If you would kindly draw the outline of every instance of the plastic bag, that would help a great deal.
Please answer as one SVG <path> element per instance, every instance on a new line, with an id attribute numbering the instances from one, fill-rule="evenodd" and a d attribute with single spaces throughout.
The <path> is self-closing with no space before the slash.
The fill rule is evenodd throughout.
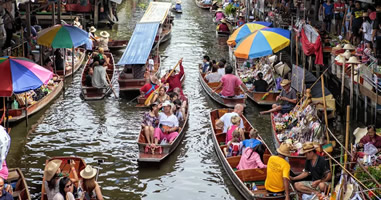
<path id="1" fill-rule="evenodd" d="M 366 143 L 364 146 L 364 153 L 368 155 L 375 155 L 378 151 L 378 150 L 374 145 L 370 143 Z"/>

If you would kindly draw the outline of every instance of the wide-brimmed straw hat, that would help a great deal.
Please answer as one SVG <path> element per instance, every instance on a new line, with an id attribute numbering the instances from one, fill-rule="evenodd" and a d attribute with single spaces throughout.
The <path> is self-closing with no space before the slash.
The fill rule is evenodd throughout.
<path id="1" fill-rule="evenodd" d="M 345 57 L 341 55 L 338 55 L 335 59 L 336 62 L 340 63 L 344 63 L 345 61 Z"/>
<path id="2" fill-rule="evenodd" d="M 89 30 L 89 32 L 93 33 L 96 32 L 96 28 L 93 26 L 91 26 Z"/>
<path id="3" fill-rule="evenodd" d="M 277 152 L 282 155 L 286 156 L 290 156 L 291 154 L 291 149 L 289 144 L 283 143 L 278 147 L 280 148 L 277 148 Z"/>
<path id="4" fill-rule="evenodd" d="M 304 154 L 311 151 L 315 150 L 317 147 L 311 142 L 308 142 L 304 143 L 301 150 L 300 149 L 300 154 Z"/>
<path id="5" fill-rule="evenodd" d="M 333 51 L 341 50 L 342 48 L 341 44 L 337 44 L 336 46 L 332 48 L 332 52 Z"/>
<path id="6" fill-rule="evenodd" d="M 107 38 L 111 35 L 106 31 L 101 31 L 100 34 L 101 37 Z"/>
<path id="7" fill-rule="evenodd" d="M 59 169 L 62 162 L 62 160 L 56 160 L 58 159 L 54 160 L 53 160 L 48 163 L 45 168 L 44 172 L 45 180 L 50 181 L 56 173 L 58 169 Z"/>
<path id="8" fill-rule="evenodd" d="M 283 87 L 291 83 L 291 81 L 287 79 L 283 79 L 280 84 L 282 87 Z"/>
<path id="9" fill-rule="evenodd" d="M 97 173 L 97 170 L 93 168 L 91 167 L 93 166 L 88 165 L 84 168 L 86 169 L 81 170 L 80 175 L 83 179 L 90 179 L 94 177 Z"/>
<path id="10" fill-rule="evenodd" d="M 180 4 L 183 3 L 179 0 L 177 0 L 176 3 L 176 4 Z"/>
<path id="11" fill-rule="evenodd" d="M 360 63 L 357 58 L 356 56 L 351 56 L 347 62 L 347 63 L 352 64 L 359 64 Z"/>
<path id="12" fill-rule="evenodd" d="M 351 53 L 350 50 L 346 50 L 345 52 L 340 55 L 344 57 L 347 59 L 349 59 L 351 57 Z"/>
<path id="13" fill-rule="evenodd" d="M 343 48 L 345 50 L 355 50 L 355 47 L 353 45 L 349 44 L 345 44 Z"/>

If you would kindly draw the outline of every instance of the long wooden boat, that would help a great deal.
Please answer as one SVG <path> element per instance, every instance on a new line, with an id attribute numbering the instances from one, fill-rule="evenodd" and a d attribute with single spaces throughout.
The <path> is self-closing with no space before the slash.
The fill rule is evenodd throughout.
<path id="1" fill-rule="evenodd" d="M 216 32 L 217 36 L 222 37 L 228 37 L 230 35 L 230 31 L 222 31 L 216 30 Z"/>
<path id="2" fill-rule="evenodd" d="M 203 4 L 202 0 L 195 0 L 196 5 L 201 8 L 204 9 L 210 9 L 212 6 L 212 4 Z"/>
<path id="3" fill-rule="evenodd" d="M 306 156 L 302 156 L 296 155 L 298 156 L 290 156 L 288 157 L 291 168 L 291 171 L 295 174 L 300 174 L 303 170 L 305 167 Z M 272 133 L 274 140 L 274 142 L 277 149 L 279 147 L 281 143 L 278 138 L 278 135 L 276 131 L 274 118 L 274 114 L 271 113 L 271 117 Z"/>
<path id="4" fill-rule="evenodd" d="M 145 130 L 141 129 L 137 142 L 139 147 L 139 155 L 138 162 L 154 163 L 158 163 L 162 161 L 166 158 L 169 157 L 181 142 L 183 140 L 185 133 L 185 127 L 187 124 L 189 116 L 189 109 L 187 109 L 186 114 L 183 121 L 179 123 L 180 131 L 179 129 L 179 134 L 176 139 L 171 143 L 173 144 L 168 144 L 160 145 L 160 147 L 155 149 L 154 150 L 153 152 L 149 149 L 147 141 L 145 137 L 144 131 Z M 187 108 L 189 108 L 189 102 L 186 103 L 188 103 Z"/>
<path id="5" fill-rule="evenodd" d="M 217 92 L 213 92 L 213 89 L 217 87 L 220 83 L 220 82 L 211 83 L 207 83 L 207 81 L 205 79 L 205 75 L 200 69 L 199 72 L 199 79 L 201 84 L 205 91 L 213 100 L 222 105 L 226 107 L 233 108 L 236 104 L 240 104 L 245 105 L 246 101 L 246 95 L 242 89 L 240 87 L 236 88 L 236 94 L 242 95 L 243 97 L 236 98 L 235 96 L 234 98 L 224 97 L 220 96 L 219 93 L 221 90 L 220 88 Z"/>
<path id="6" fill-rule="evenodd" d="M 78 48 L 74 51 L 78 51 L 79 53 L 78 59 L 75 59 L 74 66 L 74 68 L 70 68 L 70 69 L 65 71 L 65 78 L 66 77 L 68 77 L 72 75 L 72 73 L 74 73 L 81 67 L 84 60 L 86 56 L 86 50 L 82 48 Z M 63 76 L 64 74 L 64 70 L 57 70 L 56 73 L 61 76 Z M 68 65 L 71 66 L 71 62 L 69 62 Z M 65 66 L 66 68 L 66 65 Z"/>
<path id="7" fill-rule="evenodd" d="M 263 199 L 284 199 L 286 195 L 271 196 L 269 192 L 265 188 L 264 183 L 266 179 L 267 172 L 266 168 L 247 169 L 241 170 L 237 170 L 236 167 L 238 165 L 241 158 L 241 155 L 238 156 L 226 157 L 223 150 L 226 146 L 225 141 L 226 133 L 222 133 L 222 130 L 217 128 L 215 125 L 216 120 L 220 118 L 224 114 L 232 111 L 227 109 L 218 109 L 210 112 L 210 121 L 211 127 L 213 132 L 212 137 L 213 144 L 218 157 L 222 165 L 229 177 L 232 182 L 237 189 L 245 199 L 254 199 L 258 200 Z M 263 156 L 263 163 L 267 164 L 268 160 L 272 154 L 270 150 L 262 138 L 259 135 L 259 138 L 262 142 L 266 149 Z M 243 115 L 241 117 L 244 123 L 245 129 L 245 137 L 248 136 L 250 131 L 253 127 Z M 296 193 L 290 183 L 290 191 L 291 195 L 296 195 Z M 251 185 L 255 183 L 257 190 L 253 190 Z M 251 187 L 245 186 L 247 185 Z"/>
<path id="8" fill-rule="evenodd" d="M 143 108 L 144 107 L 148 107 L 146 106 L 145 106 L 145 102 L 147 98 L 144 97 L 146 96 L 139 96 L 137 99 L 138 104 L 134 107 L 139 107 Z M 183 86 L 185 79 L 185 71 L 184 73 L 180 80 Z M 165 75 L 162 77 L 163 78 Z"/>
<path id="9" fill-rule="evenodd" d="M 112 40 L 108 42 L 108 45 L 109 51 L 116 51 L 125 49 L 127 47 L 128 43 L 129 40 Z"/>
<path id="10" fill-rule="evenodd" d="M 60 168 L 62 173 L 66 175 L 67 173 L 69 176 L 69 178 L 74 178 L 74 175 L 72 170 L 71 169 L 70 162 L 72 159 L 75 163 L 75 169 L 79 179 L 80 177 L 81 179 L 80 172 L 80 171 L 84 169 L 86 167 L 86 163 L 85 162 L 82 158 L 76 157 L 53 157 L 51 158 L 46 160 L 45 167 L 50 161 L 55 160 L 62 160 L 62 162 Z M 43 178 L 42 185 L 41 196 L 41 200 L 46 200 L 48 199 L 46 194 L 45 191 L 45 175 Z M 78 187 L 78 183 L 73 184 L 77 187 Z"/>
<path id="11" fill-rule="evenodd" d="M 182 10 L 176 10 L 173 6 L 171 9 L 172 12 L 178 14 L 182 14 Z"/>
<path id="12" fill-rule="evenodd" d="M 249 99 L 260 105 L 263 105 L 270 106 L 277 103 L 276 98 L 280 93 L 279 91 L 274 92 L 274 91 L 265 92 L 261 92 L 251 91 L 244 90 Z M 238 77 L 240 77 L 241 70 L 240 72 L 238 64 L 236 57 L 234 60 L 235 64 L 235 72 Z"/>
<path id="13" fill-rule="evenodd" d="M 146 83 L 149 78 L 149 75 L 147 75 L 148 61 L 147 64 L 143 65 L 125 65 L 123 70 L 120 74 L 118 78 L 119 88 L 120 91 L 123 92 L 139 91 L 142 86 Z M 154 59 L 154 70 L 150 73 L 152 74 L 156 74 L 160 69 L 160 62 L 161 64 L 160 56 L 156 56 L 152 59 Z M 136 77 L 142 77 L 140 78 L 134 78 Z"/>
<path id="14" fill-rule="evenodd" d="M 101 88 L 91 87 L 86 86 L 86 75 L 91 67 L 89 61 L 90 63 L 90 59 L 88 59 L 88 61 L 82 72 L 81 83 L 81 94 L 85 101 L 86 100 L 100 100 L 102 99 L 112 92 L 112 86 L 116 79 L 116 75 L 115 64 L 114 59 L 112 53 L 106 52 L 105 51 L 105 56 L 109 58 L 111 64 L 107 66 L 106 72 L 108 76 L 111 83 L 106 86 Z"/>
<path id="15" fill-rule="evenodd" d="M 172 26 L 172 24 L 168 23 L 167 23 L 159 25 L 163 28 L 160 28 L 161 30 L 162 31 L 158 31 L 158 33 L 155 38 L 155 40 L 153 45 L 154 49 L 158 43 L 158 42 L 160 38 L 160 44 L 161 44 L 167 41 L 171 38 Z M 160 35 L 159 33 L 160 32 Z"/>
<path id="16" fill-rule="evenodd" d="M 27 108 L 23 105 L 19 104 L 20 105 L 18 109 L 9 109 L 9 122 L 11 123 L 19 121 L 25 118 L 26 116 L 25 110 L 26 112 L 27 110 L 27 115 L 30 116 L 36 113 L 40 110 L 44 108 L 46 106 L 51 102 L 59 95 L 63 88 L 63 84 L 64 84 L 62 79 L 58 78 L 58 79 L 54 81 L 56 85 L 52 91 L 37 102 L 31 105 L 28 105 Z M 23 101 L 25 100 L 21 97 L 19 98 Z"/>
<path id="17" fill-rule="evenodd" d="M 19 168 L 11 168 L 7 170 L 9 172 L 7 180 L 8 184 L 10 184 L 13 188 L 13 193 L 12 195 L 14 199 L 23 200 L 31 200 L 31 198 L 27 183 L 22 172 Z"/>

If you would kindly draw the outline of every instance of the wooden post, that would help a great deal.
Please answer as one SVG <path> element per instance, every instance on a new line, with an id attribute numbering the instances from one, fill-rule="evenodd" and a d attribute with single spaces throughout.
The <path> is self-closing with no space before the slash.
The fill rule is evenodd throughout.
<path id="1" fill-rule="evenodd" d="M 350 106 L 347 106 L 346 119 L 346 128 L 345 143 L 345 148 L 346 150 L 344 156 L 344 167 L 346 166 L 348 154 L 347 155 L 348 150 L 349 136 L 349 131 L 350 115 Z"/>
<path id="2" fill-rule="evenodd" d="M 372 124 L 377 124 L 377 113 L 378 97 L 379 93 L 378 92 L 379 88 L 378 83 L 378 78 L 375 78 L 373 77 L 375 84 L 376 88 L 375 86 L 376 90 L 376 99 L 374 105 L 375 106 L 374 111 L 375 112 L 374 117 L 374 123 Z"/>
<path id="3" fill-rule="evenodd" d="M 325 92 L 324 75 L 323 73 L 321 76 L 321 86 L 323 98 L 324 111 L 325 123 L 326 130 L 324 131 L 326 131 L 327 143 L 331 143 L 330 142 L 328 131 L 328 125 L 327 108 L 326 101 Z"/>
<path id="4" fill-rule="evenodd" d="M 53 27 L 56 23 L 55 18 L 55 2 L 53 1 L 51 2 L 52 6 L 52 25 Z"/>
<path id="5" fill-rule="evenodd" d="M 26 15 L 26 26 L 27 34 L 26 39 L 30 45 L 31 42 L 30 38 L 31 32 L 31 14 L 30 10 L 31 2 L 30 0 L 27 4 Z M 29 53 L 28 51 L 26 57 L 27 55 L 28 57 Z"/>
<path id="6" fill-rule="evenodd" d="M 295 36 L 296 38 L 296 43 L 295 41 L 296 48 L 295 52 L 296 58 L 296 65 L 299 66 L 299 61 L 298 63 L 299 59 L 298 57 L 299 53 L 299 48 L 298 37 L 297 32 Z"/>
<path id="7" fill-rule="evenodd" d="M 61 4 L 62 6 L 61 1 L 62 0 L 58 0 L 57 6 L 57 10 L 58 18 L 57 17 L 58 23 L 56 24 L 61 24 Z"/>
<path id="8" fill-rule="evenodd" d="M 74 46 L 73 44 L 72 51 L 72 79 L 74 76 L 74 49 L 75 51 Z M 73 79 L 72 80 L 73 82 Z"/>
<path id="9" fill-rule="evenodd" d="M 345 83 L 345 67 L 346 63 L 345 62 L 345 58 L 344 60 L 341 71 L 342 72 L 341 81 L 341 100 L 340 98 L 341 102 L 341 108 L 343 111 L 344 107 L 344 99 Z"/>
<path id="10" fill-rule="evenodd" d="M 6 97 L 6 105 L 5 103 L 6 107 L 6 123 L 5 121 L 6 125 L 6 128 L 8 131 L 9 127 L 9 97 Z"/>
<path id="11" fill-rule="evenodd" d="M 291 33 L 290 48 L 291 63 L 293 63 L 293 47 L 294 49 L 293 44 L 293 16 L 291 16 L 291 25 L 289 29 Z"/>
<path id="12" fill-rule="evenodd" d="M 368 124 L 367 121 L 367 103 L 368 99 L 367 96 L 364 95 L 364 123 L 367 124 Z"/>
<path id="13" fill-rule="evenodd" d="M 352 111 L 353 109 L 353 105 L 354 107 L 353 103 L 354 91 L 353 92 L 354 88 L 354 65 L 352 64 L 350 65 L 351 71 L 351 75 L 350 90 L 350 107 Z"/>
<path id="14" fill-rule="evenodd" d="M 360 90 L 359 92 L 360 78 L 360 70 L 358 70 L 357 73 L 357 78 L 356 83 L 357 81 L 356 88 L 356 107 L 355 116 L 355 120 L 358 121 L 358 110 L 360 109 L 358 109 L 360 105 L 359 102 L 359 96 Z"/>
<path id="15" fill-rule="evenodd" d="M 28 104 L 26 92 L 24 93 L 25 101 L 25 112 L 26 122 L 26 126 L 28 126 L 28 111 L 27 113 Z"/>
<path id="16" fill-rule="evenodd" d="M 97 28 L 98 22 L 99 8 L 99 0 L 95 0 L 94 5 L 94 24 Z"/>

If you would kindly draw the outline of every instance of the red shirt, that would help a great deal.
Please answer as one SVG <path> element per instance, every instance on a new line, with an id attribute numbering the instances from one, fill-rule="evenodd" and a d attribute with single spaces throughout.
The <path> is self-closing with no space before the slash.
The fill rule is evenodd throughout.
<path id="1" fill-rule="evenodd" d="M 219 31 L 223 31 L 226 32 L 230 31 L 228 25 L 224 23 L 221 23 L 219 26 Z"/>
<path id="2" fill-rule="evenodd" d="M 362 139 L 361 137 L 360 143 L 361 143 L 365 145 L 366 143 L 370 143 L 372 144 L 377 148 L 381 148 L 381 136 L 375 135 L 375 142 L 372 141 L 369 135 L 365 135 Z"/>
<path id="3" fill-rule="evenodd" d="M 180 88 L 181 94 L 183 94 L 182 89 L 181 77 L 184 75 L 184 69 L 181 63 L 180 66 L 180 72 L 177 74 L 173 76 L 168 77 L 168 78 L 165 82 L 165 77 L 161 80 L 162 82 L 167 83 L 169 84 L 169 88 L 167 92 L 169 92 L 173 91 L 173 89 L 177 87 Z"/>
<path id="4" fill-rule="evenodd" d="M 343 12 L 344 12 L 345 4 L 343 3 L 336 3 L 338 2 L 334 3 L 334 9 L 339 10 L 334 12 L 336 13 Z"/>
<path id="5" fill-rule="evenodd" d="M 145 98 L 149 97 L 151 93 L 155 91 L 155 89 L 156 89 L 160 86 L 156 85 L 153 87 L 154 86 L 150 83 L 146 83 L 145 85 L 140 88 L 140 91 L 144 93 L 145 94 Z"/>
<path id="6" fill-rule="evenodd" d="M 225 74 L 221 79 L 222 84 L 223 82 L 222 90 L 221 94 L 224 96 L 230 97 L 231 96 L 235 96 L 235 88 L 240 86 L 242 83 L 242 81 L 236 76 L 232 74 Z"/>

